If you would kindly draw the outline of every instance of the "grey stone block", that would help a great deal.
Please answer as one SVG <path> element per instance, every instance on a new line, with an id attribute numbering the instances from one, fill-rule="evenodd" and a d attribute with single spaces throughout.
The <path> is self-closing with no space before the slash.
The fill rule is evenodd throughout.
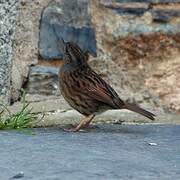
<path id="1" fill-rule="evenodd" d="M 70 41 L 75 43 L 79 45 L 83 51 L 89 51 L 92 55 L 96 56 L 96 46 L 95 33 L 93 28 L 91 24 L 90 14 L 88 12 L 89 1 L 84 1 L 80 2 L 76 0 L 72 1 L 63 1 L 59 3 L 55 1 L 49 4 L 49 6 L 44 9 L 42 16 L 40 28 L 40 38 L 39 43 L 40 55 L 45 59 L 62 58 L 62 54 L 59 39 L 62 38 L 66 41 Z"/>
<path id="2" fill-rule="evenodd" d="M 42 66 L 36 65 L 38 66 L 32 66 L 30 69 L 29 75 L 28 82 L 24 88 L 25 88 L 28 93 L 37 94 L 41 94 L 52 95 L 50 94 L 58 95 L 59 93 L 58 76 L 58 74 L 59 68 L 52 67 L 48 67 Z"/>

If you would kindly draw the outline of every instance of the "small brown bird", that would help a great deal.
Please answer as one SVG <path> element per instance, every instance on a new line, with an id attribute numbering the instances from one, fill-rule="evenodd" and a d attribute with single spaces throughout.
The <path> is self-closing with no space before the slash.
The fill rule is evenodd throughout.
<path id="1" fill-rule="evenodd" d="M 118 95 L 112 87 L 107 83 L 95 72 L 90 67 L 87 62 L 87 58 L 88 58 L 87 54 L 83 53 L 79 46 L 73 43 L 69 42 L 65 43 L 62 38 L 63 54 L 63 65 L 60 70 L 59 75 L 61 92 L 66 101 L 70 104 L 69 105 L 78 111 L 86 117 L 81 120 L 81 123 L 74 128 L 66 129 L 66 131 L 70 131 L 74 132 L 79 131 L 82 127 L 87 127 L 95 116 L 96 115 L 110 109 L 127 109 L 133 111 L 142 115 L 154 121 L 154 114 L 145 110 L 134 104 L 128 103 L 120 99 Z"/>

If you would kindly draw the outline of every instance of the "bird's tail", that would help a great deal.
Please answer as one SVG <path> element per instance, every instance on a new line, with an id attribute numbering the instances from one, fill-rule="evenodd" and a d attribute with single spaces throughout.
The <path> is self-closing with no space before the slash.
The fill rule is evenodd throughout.
<path id="1" fill-rule="evenodd" d="M 140 114 L 152 120 L 156 119 L 155 118 L 154 116 L 156 116 L 154 114 L 146 110 L 141 108 L 135 104 L 127 103 L 125 103 L 124 108 L 132 111 Z"/>

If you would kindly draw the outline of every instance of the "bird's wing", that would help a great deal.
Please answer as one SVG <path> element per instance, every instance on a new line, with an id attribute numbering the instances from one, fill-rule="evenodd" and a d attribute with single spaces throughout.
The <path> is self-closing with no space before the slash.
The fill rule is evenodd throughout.
<path id="1" fill-rule="evenodd" d="M 85 75 L 84 75 L 82 80 L 84 81 L 84 85 L 81 90 L 82 91 L 86 92 L 89 97 L 106 104 L 114 108 L 119 108 L 123 106 L 124 104 L 124 102 L 120 99 L 118 95 L 113 88 L 102 79 L 99 75 L 92 71 Z"/>

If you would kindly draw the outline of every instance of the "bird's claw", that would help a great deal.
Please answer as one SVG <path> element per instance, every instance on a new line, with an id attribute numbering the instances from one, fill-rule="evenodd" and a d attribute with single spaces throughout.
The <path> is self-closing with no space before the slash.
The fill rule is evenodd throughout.
<path id="1" fill-rule="evenodd" d="M 66 132 L 84 132 L 86 131 L 82 129 L 70 128 L 69 129 L 67 128 L 62 129 Z"/>

